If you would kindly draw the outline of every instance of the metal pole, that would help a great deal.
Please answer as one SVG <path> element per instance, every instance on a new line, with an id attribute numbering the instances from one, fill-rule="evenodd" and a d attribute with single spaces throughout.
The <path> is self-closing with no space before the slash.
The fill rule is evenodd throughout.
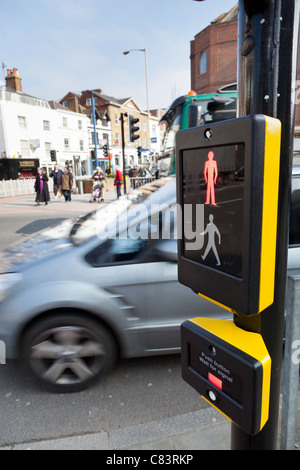
<path id="1" fill-rule="evenodd" d="M 93 92 L 92 93 L 91 101 L 92 105 L 93 120 L 94 132 L 94 143 L 96 167 L 98 166 L 97 148 L 97 141 L 96 126 L 95 109 L 95 105 L 94 101 Z"/>
<path id="2" fill-rule="evenodd" d="M 150 130 L 150 117 L 149 100 L 149 96 L 148 77 L 147 58 L 147 49 L 145 48 L 143 49 L 133 49 L 126 51 L 123 52 L 124 56 L 128 54 L 132 51 L 139 51 L 144 52 L 145 56 L 145 68 L 146 84 L 146 88 L 147 108 L 147 121 L 148 125 L 147 136 L 147 141 L 148 139 L 147 145 L 150 152 L 151 143 Z"/>
<path id="3" fill-rule="evenodd" d="M 145 47 L 144 51 L 145 55 L 145 66 L 146 84 L 146 88 L 147 106 L 147 115 L 148 133 L 148 145 L 149 153 L 151 150 L 151 145 L 150 126 L 150 118 L 149 101 L 149 97 L 148 80 L 147 61 L 147 50 Z"/>
<path id="4" fill-rule="evenodd" d="M 121 113 L 121 126 L 122 144 L 122 154 L 123 172 L 124 191 L 124 194 L 126 194 L 126 185 L 125 166 L 125 148 L 124 129 L 124 115 L 125 114 Z"/>
<path id="5" fill-rule="evenodd" d="M 276 449 L 278 441 L 278 419 L 282 354 L 287 261 L 289 214 L 290 188 L 292 165 L 294 114 L 293 86 L 295 82 L 299 12 L 299 0 L 257 0 L 239 0 L 239 45 L 238 49 L 239 91 L 239 115 L 262 113 L 280 119 L 282 127 L 280 174 L 279 189 L 277 245 L 275 276 L 275 295 L 273 304 L 259 315 L 252 317 L 235 316 L 235 323 L 246 330 L 258 332 L 262 335 L 272 360 L 269 418 L 261 432 L 253 436 L 248 435 L 236 425 L 232 424 L 232 449 L 241 450 Z"/>

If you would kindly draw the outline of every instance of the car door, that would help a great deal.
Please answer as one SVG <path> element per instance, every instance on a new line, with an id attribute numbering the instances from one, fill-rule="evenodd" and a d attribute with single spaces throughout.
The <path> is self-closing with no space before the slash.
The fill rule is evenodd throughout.
<path id="1" fill-rule="evenodd" d="M 127 333 L 130 332 L 134 342 L 145 350 L 155 352 L 163 349 L 171 351 L 180 348 L 180 325 L 185 319 L 197 316 L 216 315 L 224 315 L 224 310 L 199 297 L 188 288 L 178 283 L 177 264 L 177 241 L 175 235 L 175 214 L 174 207 L 164 206 L 164 210 L 143 220 L 139 224 L 139 232 L 148 236 L 138 236 L 129 229 L 114 238 L 107 240 L 90 252 L 86 259 L 94 268 L 94 277 L 99 281 L 99 286 L 118 300 L 122 314 L 120 320 Z"/>

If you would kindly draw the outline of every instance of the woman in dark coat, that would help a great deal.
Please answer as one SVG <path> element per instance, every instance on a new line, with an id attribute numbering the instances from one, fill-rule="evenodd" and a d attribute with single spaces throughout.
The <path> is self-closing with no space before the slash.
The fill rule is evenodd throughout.
<path id="1" fill-rule="evenodd" d="M 48 185 L 48 177 L 46 173 L 43 173 L 43 170 L 40 168 L 37 169 L 37 174 L 35 182 L 36 201 L 38 206 L 41 202 L 45 202 L 46 206 L 50 200 L 50 197 Z"/>

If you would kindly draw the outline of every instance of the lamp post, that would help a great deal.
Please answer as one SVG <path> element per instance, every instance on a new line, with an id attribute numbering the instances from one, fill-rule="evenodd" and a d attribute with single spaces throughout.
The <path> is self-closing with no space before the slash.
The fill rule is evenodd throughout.
<path id="1" fill-rule="evenodd" d="M 149 102 L 148 82 L 147 59 L 147 49 L 145 48 L 143 49 L 134 49 L 128 50 L 123 52 L 124 55 L 126 55 L 133 51 L 139 51 L 144 52 L 145 56 L 145 69 L 146 83 L 146 87 L 147 107 L 147 123 L 148 127 L 147 132 L 147 143 L 149 151 L 150 151 L 150 141 L 151 143 L 150 134 L 150 121 Z"/>

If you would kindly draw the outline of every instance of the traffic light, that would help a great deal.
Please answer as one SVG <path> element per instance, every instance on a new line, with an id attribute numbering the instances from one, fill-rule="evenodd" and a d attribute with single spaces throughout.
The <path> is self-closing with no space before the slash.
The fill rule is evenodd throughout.
<path id="1" fill-rule="evenodd" d="M 93 149 L 90 153 L 91 157 L 91 160 L 94 161 L 95 161 L 95 152 Z"/>
<path id="2" fill-rule="evenodd" d="M 56 150 L 50 150 L 50 153 L 51 161 L 56 161 Z"/>
<path id="3" fill-rule="evenodd" d="M 130 115 L 129 118 L 129 130 L 130 142 L 134 142 L 136 140 L 140 137 L 139 135 L 135 134 L 138 130 L 139 132 L 139 127 L 135 125 L 139 122 L 139 118 L 135 118 L 134 116 Z"/>
<path id="4" fill-rule="evenodd" d="M 258 314 L 273 303 L 276 253 L 277 218 L 280 151 L 280 122 L 276 119 L 261 115 L 252 115 L 188 129 L 176 133 L 176 150 L 178 201 L 183 211 L 181 226 L 183 236 L 178 241 L 178 278 L 180 283 L 186 285 L 199 294 L 240 315 L 251 315 Z"/>
<path id="5" fill-rule="evenodd" d="M 141 151 L 142 147 L 138 146 L 140 147 L 137 147 L 137 150 L 138 156 L 141 156 Z"/>
<path id="6" fill-rule="evenodd" d="M 104 145 L 103 146 L 103 155 L 106 159 L 108 155 L 108 145 L 106 144 Z"/>

